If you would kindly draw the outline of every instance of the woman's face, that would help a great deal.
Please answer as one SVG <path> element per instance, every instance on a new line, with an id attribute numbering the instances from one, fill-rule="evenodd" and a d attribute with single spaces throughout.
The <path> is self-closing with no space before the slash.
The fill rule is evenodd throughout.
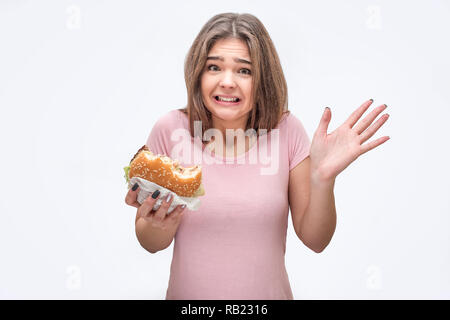
<path id="1" fill-rule="evenodd" d="M 238 39 L 221 39 L 216 42 L 208 54 L 206 64 L 201 77 L 201 90 L 204 103 L 206 107 L 212 114 L 213 127 L 221 130 L 242 128 L 244 131 L 248 117 L 248 113 L 252 110 L 253 104 L 251 100 L 252 84 L 252 69 L 250 63 L 250 57 L 246 43 Z M 237 102 L 218 101 L 219 97 L 229 100 L 231 98 L 240 98 Z"/>

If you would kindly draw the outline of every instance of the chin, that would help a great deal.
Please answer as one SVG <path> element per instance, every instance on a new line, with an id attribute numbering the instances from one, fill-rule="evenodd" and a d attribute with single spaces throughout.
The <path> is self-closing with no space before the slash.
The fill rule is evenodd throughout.
<path id="1" fill-rule="evenodd" d="M 245 111 L 247 110 L 243 107 L 239 108 L 230 108 L 228 109 L 223 107 L 219 107 L 213 106 L 215 107 L 210 107 L 208 108 L 209 110 L 214 116 L 219 118 L 225 121 L 233 121 L 238 119 L 243 116 L 251 110 Z"/>

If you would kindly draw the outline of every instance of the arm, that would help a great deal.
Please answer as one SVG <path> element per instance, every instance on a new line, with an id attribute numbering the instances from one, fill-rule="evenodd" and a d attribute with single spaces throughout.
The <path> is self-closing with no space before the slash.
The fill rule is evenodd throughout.
<path id="1" fill-rule="evenodd" d="M 331 108 L 325 108 L 322 118 L 313 138 L 310 150 L 310 156 L 289 172 L 289 199 L 295 231 L 300 239 L 310 248 L 316 252 L 322 252 L 330 241 L 336 228 L 336 210 L 333 191 L 336 176 L 346 168 L 361 155 L 377 147 L 388 140 L 388 136 L 382 137 L 370 142 L 363 144 L 376 133 L 379 128 L 387 121 L 389 115 L 384 115 L 372 124 L 375 119 L 387 106 L 382 105 L 375 109 L 361 121 L 357 122 L 372 103 L 373 98 L 363 103 L 359 108 L 355 110 L 345 122 L 330 134 L 327 133 L 331 117 Z"/>
<path id="2" fill-rule="evenodd" d="M 319 126 L 314 135 L 310 149 L 310 159 L 309 157 L 291 170 L 289 182 L 289 198 L 295 230 L 300 239 L 310 248 L 316 252 L 321 252 L 330 242 L 336 227 L 336 211 L 333 191 L 336 176 L 346 168 L 361 155 L 375 148 L 388 140 L 388 136 L 382 137 L 370 142 L 363 144 L 376 133 L 379 128 L 387 121 L 389 115 L 384 115 L 372 124 L 375 119 L 387 106 L 382 105 L 375 109 L 360 122 L 358 121 L 374 100 L 370 99 L 357 108 L 344 123 L 331 133 L 326 133 L 331 119 L 331 109 L 325 108 Z"/>
<path id="3" fill-rule="evenodd" d="M 290 171 L 289 182 L 289 203 L 291 211 L 293 225 L 297 235 L 302 242 L 309 248 L 317 253 L 322 252 L 329 243 L 334 233 L 336 226 L 336 214 L 334 194 L 334 180 L 324 180 L 314 172 L 311 172 L 310 163 L 310 158 L 308 157 Z"/>

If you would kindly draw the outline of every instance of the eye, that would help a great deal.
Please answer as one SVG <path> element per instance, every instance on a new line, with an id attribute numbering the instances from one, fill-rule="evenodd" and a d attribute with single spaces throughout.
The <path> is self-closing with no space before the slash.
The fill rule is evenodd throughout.
<path id="1" fill-rule="evenodd" d="M 250 70 L 246 68 L 242 68 L 241 70 L 245 70 L 247 72 L 243 74 L 250 75 L 251 75 L 251 70 Z"/>
<path id="2" fill-rule="evenodd" d="M 215 65 L 211 64 L 212 65 L 207 66 L 207 69 L 211 71 L 216 71 L 218 70 L 213 70 L 211 69 L 212 67 L 219 68 Z"/>

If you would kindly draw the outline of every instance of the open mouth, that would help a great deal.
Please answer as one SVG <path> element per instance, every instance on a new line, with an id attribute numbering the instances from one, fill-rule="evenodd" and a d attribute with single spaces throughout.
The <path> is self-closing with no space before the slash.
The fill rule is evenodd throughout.
<path id="1" fill-rule="evenodd" d="M 227 98 L 219 96 L 214 96 L 214 99 L 220 104 L 237 104 L 241 102 L 241 99 L 237 97 L 233 97 Z"/>

